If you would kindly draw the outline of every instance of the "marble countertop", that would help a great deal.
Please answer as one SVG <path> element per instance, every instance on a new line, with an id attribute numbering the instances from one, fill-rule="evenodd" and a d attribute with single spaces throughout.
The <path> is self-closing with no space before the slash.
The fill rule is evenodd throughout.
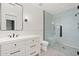
<path id="1" fill-rule="evenodd" d="M 36 35 L 27 35 L 25 36 L 21 36 L 13 38 L 6 37 L 4 38 L 0 38 L 0 44 L 4 44 L 14 42 L 20 40 L 28 40 L 32 38 L 38 38 L 40 36 Z"/>

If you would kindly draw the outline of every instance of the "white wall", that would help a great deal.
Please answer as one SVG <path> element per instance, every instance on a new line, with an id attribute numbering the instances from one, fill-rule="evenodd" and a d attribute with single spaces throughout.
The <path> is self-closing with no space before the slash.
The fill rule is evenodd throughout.
<path id="1" fill-rule="evenodd" d="M 24 20 L 26 17 L 28 21 L 26 22 L 24 22 L 24 30 L 26 33 L 27 35 L 27 33 L 30 34 L 36 34 L 41 35 L 41 39 L 42 39 L 43 33 L 43 11 L 42 10 L 38 8 L 33 6 L 34 5 L 28 4 L 23 4 L 24 6 Z"/>
<path id="2" fill-rule="evenodd" d="M 42 17 L 43 13 L 42 15 L 42 10 L 38 9 L 38 8 L 33 6 L 30 4 L 23 4 L 24 6 L 24 10 L 23 14 L 24 12 L 23 18 L 24 16 L 23 23 L 23 31 L 0 31 L 0 37 L 4 37 L 7 36 L 11 34 L 11 36 L 13 32 L 14 33 L 19 34 L 19 36 L 26 35 L 34 34 L 39 35 L 40 35 L 40 36 L 42 40 L 43 31 L 42 33 L 43 29 L 43 17 L 42 19 L 43 15 Z M 28 22 L 25 22 L 24 19 L 27 18 L 28 20 Z"/>

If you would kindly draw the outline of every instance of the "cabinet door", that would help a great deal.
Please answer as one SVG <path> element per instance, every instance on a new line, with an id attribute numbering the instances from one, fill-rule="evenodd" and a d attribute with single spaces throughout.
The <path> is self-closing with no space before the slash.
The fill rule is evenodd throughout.
<path id="1" fill-rule="evenodd" d="M 1 55 L 5 56 L 3 55 L 8 56 L 20 56 L 25 55 L 25 52 L 26 48 L 25 50 L 26 44 L 26 42 L 24 41 L 18 41 L 10 43 L 9 43 L 1 46 Z"/>
<path id="2" fill-rule="evenodd" d="M 40 42 L 39 38 L 33 38 L 35 39 L 30 39 L 29 42 L 29 55 L 34 55 L 39 54 L 40 50 Z"/>

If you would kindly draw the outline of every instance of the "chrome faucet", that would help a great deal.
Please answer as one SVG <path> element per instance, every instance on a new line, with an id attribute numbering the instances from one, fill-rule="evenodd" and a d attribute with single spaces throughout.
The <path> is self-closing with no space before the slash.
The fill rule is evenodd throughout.
<path id="1" fill-rule="evenodd" d="M 19 36 L 13 33 L 12 35 L 8 35 L 8 37 L 12 38 L 17 37 Z"/>
<path id="2" fill-rule="evenodd" d="M 19 36 L 13 33 L 13 38 L 16 37 L 17 37 Z"/>
<path id="3" fill-rule="evenodd" d="M 15 35 L 13 32 L 13 37 L 14 39 Z"/>

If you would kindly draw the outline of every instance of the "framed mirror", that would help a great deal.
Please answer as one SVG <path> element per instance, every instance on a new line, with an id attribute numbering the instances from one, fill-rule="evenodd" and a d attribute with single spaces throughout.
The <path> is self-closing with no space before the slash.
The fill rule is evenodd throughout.
<path id="1" fill-rule="evenodd" d="M 15 3 L 0 3 L 0 30 L 8 31 L 12 30 L 17 31 L 15 30 L 19 31 L 22 31 L 23 29 L 23 6 L 21 4 Z"/>

